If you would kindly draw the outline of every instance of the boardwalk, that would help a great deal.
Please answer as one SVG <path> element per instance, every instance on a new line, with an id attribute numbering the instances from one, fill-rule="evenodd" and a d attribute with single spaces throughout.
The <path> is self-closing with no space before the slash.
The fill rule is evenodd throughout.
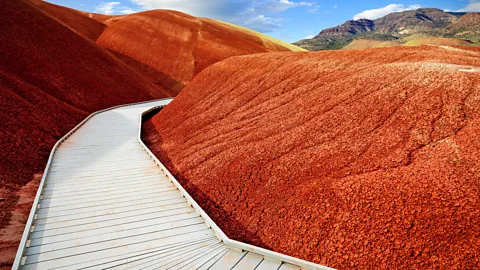
<path id="1" fill-rule="evenodd" d="M 117 108 L 93 116 L 58 147 L 51 161 L 32 221 L 25 236 L 25 248 L 21 247 L 16 263 L 23 269 L 219 269 L 300 269 L 300 267 L 258 254 L 228 247 L 216 234 L 150 157 L 139 142 L 139 126 L 141 113 L 152 107 L 167 104 L 170 100 L 155 102 Z"/>

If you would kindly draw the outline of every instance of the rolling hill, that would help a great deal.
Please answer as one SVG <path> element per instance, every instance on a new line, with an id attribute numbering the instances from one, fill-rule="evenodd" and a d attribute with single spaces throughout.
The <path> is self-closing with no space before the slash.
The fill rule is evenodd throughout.
<path id="1" fill-rule="evenodd" d="M 436 45 L 445 40 L 445 44 L 440 45 L 450 45 L 455 42 L 462 45 L 480 44 L 480 13 L 471 13 L 445 12 L 439 9 L 431 8 L 424 8 L 420 9 L 389 14 L 381 18 L 374 20 L 363 19 L 348 21 L 341 25 L 321 31 L 318 35 L 311 39 L 307 39 L 299 41 L 293 44 L 309 50 L 319 50 L 338 49 L 384 47 L 401 45 L 407 43 L 429 44 Z"/>
<path id="2" fill-rule="evenodd" d="M 103 23 L 94 19 L 93 20 L 93 16 L 88 16 L 87 13 L 66 7 L 60 6 L 47 2 L 40 0 L 32 0 L 31 3 L 35 4 L 39 9 L 43 11 L 48 15 L 53 17 L 64 25 L 93 41 L 96 41 L 97 39 L 105 29 L 106 25 Z"/>
<path id="3" fill-rule="evenodd" d="M 184 13 L 170 10 L 153 10 L 122 16 L 113 16 L 83 12 L 42 1 L 35 0 L 34 3 L 42 10 L 53 16 L 65 25 L 89 38 L 100 46 L 106 49 L 143 76 L 150 82 L 167 90 L 173 96 L 179 93 L 184 86 L 197 74 L 202 70 L 212 64 L 232 56 L 277 51 L 303 51 L 299 47 L 270 37 L 246 28 L 206 18 L 197 18 Z"/>
<path id="4" fill-rule="evenodd" d="M 101 46 L 108 49 L 131 66 L 147 76 L 154 83 L 168 89 L 175 95 L 198 73 L 212 64 L 232 56 L 277 51 L 301 50 L 300 48 L 279 42 L 259 33 L 210 19 L 197 18 L 180 12 L 161 10 L 154 10 L 123 16 L 118 16 L 107 21 L 108 26 L 96 42 Z"/>
<path id="5" fill-rule="evenodd" d="M 0 188 L 0 267 L 8 267 L 12 262 L 40 179 L 51 149 L 56 141 L 92 112 L 116 105 L 174 96 L 197 73 L 211 64 L 233 55 L 300 49 L 292 45 L 287 45 L 251 31 L 208 19 L 200 19 L 172 11 L 152 11 L 124 16 L 110 16 L 87 13 L 41 1 L 5 0 L 0 6 L 1 13 L 0 22 L 0 108 L 1 150 L 0 177 L 2 184 Z"/>
<path id="6" fill-rule="evenodd" d="M 28 214 L 33 197 L 21 198 L 22 188 L 44 169 L 50 150 L 58 139 L 72 128 L 91 112 L 119 104 L 148 100 L 169 96 L 168 92 L 160 87 L 152 84 L 134 72 L 131 68 L 104 49 L 98 46 L 89 39 L 56 20 L 53 15 L 46 14 L 35 5 L 25 0 L 5 0 L 0 6 L 1 13 L 0 22 L 1 33 L 0 38 L 0 119 L 0 128 L 2 132 L 0 139 L 1 153 L 0 176 L 2 180 L 0 205 L 2 209 L 0 223 L 0 246 L 1 250 L 0 265 L 11 263 L 24 226 L 21 222 Z M 35 187 L 31 187 L 35 195 Z"/>
<path id="7" fill-rule="evenodd" d="M 473 48 L 418 46 L 349 51 L 345 50 L 303 53 L 277 53 L 229 58 L 204 70 L 170 104 L 143 125 L 143 139 L 229 237 L 339 269 L 414 269 L 418 268 L 473 269 L 480 267 L 480 160 L 480 80 L 480 53 Z"/>

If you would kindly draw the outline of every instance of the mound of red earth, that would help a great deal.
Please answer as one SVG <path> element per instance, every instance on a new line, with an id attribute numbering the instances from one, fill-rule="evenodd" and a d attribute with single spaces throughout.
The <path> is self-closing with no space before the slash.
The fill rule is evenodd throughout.
<path id="1" fill-rule="evenodd" d="M 195 77 L 173 102 L 144 124 L 144 139 L 150 147 L 229 237 L 325 265 L 342 269 L 475 269 L 480 267 L 480 99 L 480 53 L 459 48 L 424 46 L 345 51 L 333 51 L 314 53 L 276 53 L 253 56 L 234 57 L 211 66 Z"/>
<path id="2" fill-rule="evenodd" d="M 97 39 L 105 29 L 106 25 L 100 21 L 93 19 L 93 16 L 88 16 L 88 14 L 80 11 L 57 5 L 42 1 L 43 0 L 31 0 L 32 3 L 36 5 L 42 10 L 48 14 L 72 29 L 77 32 L 94 41 L 98 40 Z"/>
<path id="3" fill-rule="evenodd" d="M 35 184 L 46 163 L 50 151 L 55 142 L 90 113 L 110 106 L 165 97 L 175 95 L 196 74 L 209 65 L 231 56 L 272 51 L 280 51 L 295 48 L 248 30 L 206 19 L 199 19 L 174 11 L 153 11 L 125 16 L 112 16 L 83 12 L 37 0 L 4 0 L 0 6 L 0 33 L 0 105 L 1 151 L 0 177 L 2 184 L 0 188 L 0 208 L 2 208 L 0 224 L 0 266 L 11 263 L 35 193 Z"/>
<path id="4" fill-rule="evenodd" d="M 147 76 L 153 82 L 177 94 L 195 75 L 210 65 L 226 58 L 233 56 L 274 51 L 285 51 L 289 50 L 281 45 L 268 39 L 261 35 L 230 25 L 207 19 L 201 19 L 179 12 L 168 10 L 154 10 L 123 16 L 117 16 L 105 22 L 108 26 L 97 41 L 99 45 L 110 50 L 131 66 Z"/>
<path id="5" fill-rule="evenodd" d="M 278 41 L 250 30 L 217 21 L 204 18 L 197 18 L 183 13 L 170 10 L 154 10 L 122 16 L 111 16 L 84 12 L 56 5 L 39 0 L 32 0 L 39 8 L 51 15 L 72 29 L 82 34 L 108 50 L 135 70 L 140 73 L 151 82 L 169 91 L 174 96 L 197 74 L 208 66 L 231 56 L 278 51 L 301 50 L 298 47 Z"/>
<path id="6" fill-rule="evenodd" d="M 34 187 L 28 204 L 18 200 L 20 188 L 33 179 L 35 174 L 41 172 L 44 168 L 51 149 L 57 140 L 92 112 L 116 105 L 154 99 L 169 96 L 167 91 L 149 82 L 106 50 L 98 46 L 77 31 L 67 27 L 29 2 L 21 0 L 4 0 L 0 5 L 0 91 L 0 148 L 0 179 L 1 184 L 0 191 L 0 249 L 0 264 L 11 264 L 23 229 L 17 230 L 8 227 L 9 222 L 12 226 L 24 226 L 35 192 Z M 23 221 L 15 223 L 15 219 Z M 24 213 L 17 217 L 18 212 Z"/>

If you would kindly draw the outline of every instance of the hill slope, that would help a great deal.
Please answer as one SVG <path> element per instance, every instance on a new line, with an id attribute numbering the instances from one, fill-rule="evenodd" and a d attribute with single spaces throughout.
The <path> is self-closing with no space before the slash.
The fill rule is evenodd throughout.
<path id="1" fill-rule="evenodd" d="M 169 10 L 154 10 L 122 16 L 111 16 L 80 11 L 38 0 L 33 0 L 37 6 L 60 21 L 65 25 L 89 38 L 102 47 L 107 49 L 119 59 L 141 74 L 149 81 L 167 90 L 174 96 L 197 74 L 202 70 L 212 64 L 232 56 L 277 51 L 301 51 L 305 50 L 296 46 L 270 37 L 246 28 L 206 18 L 197 18 L 180 12 Z"/>
<path id="2" fill-rule="evenodd" d="M 106 25 L 98 21 L 91 18 L 83 12 L 65 7 L 56 5 L 51 3 L 40 0 L 32 0 L 31 2 L 37 6 L 43 11 L 49 15 L 53 17 L 66 26 L 94 41 L 98 38 L 105 29 Z"/>
<path id="3" fill-rule="evenodd" d="M 97 41 L 99 45 L 110 50 L 127 63 L 149 77 L 151 81 L 177 94 L 195 75 L 210 65 L 231 56 L 277 51 L 301 50 L 300 48 L 274 40 L 256 32 L 213 20 L 194 17 L 180 12 L 165 10 L 153 10 L 124 16 L 117 16 L 105 22 L 108 26 Z"/>
<path id="4" fill-rule="evenodd" d="M 421 9 L 392 13 L 375 20 L 362 19 L 355 21 L 348 21 L 339 26 L 323 30 L 318 35 L 313 38 L 299 41 L 294 44 L 309 50 L 339 49 L 344 47 L 357 40 L 366 40 L 370 42 L 361 42 L 347 47 L 351 47 L 358 48 L 362 44 L 366 46 L 377 46 L 374 41 L 387 42 L 381 45 L 386 46 L 398 43 L 403 44 L 416 38 L 423 39 L 423 42 L 437 38 L 446 38 L 459 39 L 459 43 L 463 42 L 467 43 L 480 43 L 480 25 L 478 19 L 479 13 L 461 13 L 445 12 L 441 10 L 432 8 L 423 8 Z M 453 41 L 444 40 L 448 42 L 443 45 L 449 45 Z"/>
<path id="5" fill-rule="evenodd" d="M 35 192 L 35 186 L 29 197 L 19 200 L 20 189 L 44 169 L 50 151 L 57 140 L 93 111 L 120 104 L 155 99 L 169 95 L 165 90 L 152 84 L 137 74 L 133 70 L 78 32 L 67 27 L 29 2 L 21 0 L 4 0 L 0 6 L 0 27 L 1 31 L 0 40 L 0 129 L 2 133 L 0 137 L 0 177 L 1 181 L 0 194 L 0 206 L 2 210 L 0 214 L 0 265 L 11 263 L 20 239 L 26 217 L 30 209 Z"/>
<path id="6" fill-rule="evenodd" d="M 0 38 L 0 115 L 0 127 L 3 133 L 0 138 L 1 153 L 0 176 L 2 183 L 0 190 L 0 267 L 11 264 L 43 170 L 51 148 L 57 140 L 93 111 L 116 105 L 159 98 L 174 95 L 197 73 L 209 65 L 230 56 L 252 53 L 301 49 L 270 38 L 250 30 L 207 19 L 200 19 L 172 11 L 154 11 L 124 16 L 112 16 L 83 12 L 37 0 L 5 0 L 0 7 L 0 27 L 2 31 Z"/>
<path id="7" fill-rule="evenodd" d="M 424 46 L 389 48 L 370 50 L 305 53 L 269 54 L 231 58 L 207 68 L 192 81 L 173 102 L 144 124 L 144 140 L 209 214 L 230 237 L 340 269 L 413 269 L 418 268 L 471 269 L 480 267 L 480 158 L 480 83 L 480 54 L 472 50 Z"/>

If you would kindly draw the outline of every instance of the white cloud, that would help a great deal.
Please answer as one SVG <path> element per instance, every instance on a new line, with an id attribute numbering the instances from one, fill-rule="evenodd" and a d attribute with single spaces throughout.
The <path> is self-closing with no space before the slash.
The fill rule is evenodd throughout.
<path id="1" fill-rule="evenodd" d="M 408 10 L 412 10 L 420 8 L 421 6 L 417 4 L 411 5 L 405 8 L 403 4 L 390 4 L 386 6 L 381 8 L 376 9 L 366 10 L 362 12 L 355 15 L 353 19 L 355 20 L 362 19 L 369 19 L 371 20 L 379 18 L 393 12 L 400 12 Z"/>
<path id="2" fill-rule="evenodd" d="M 211 13 L 215 14 L 224 12 L 229 9 L 228 1 L 218 0 L 196 0 L 192 1 L 178 0 L 132 0 L 130 1 L 139 6 L 144 10 L 157 9 L 168 9 L 181 11 L 192 15 L 199 16 L 205 16 Z"/>
<path id="3" fill-rule="evenodd" d="M 254 29 L 261 32 L 267 32 L 280 28 L 280 24 L 283 20 L 280 18 L 275 18 L 267 17 L 263 15 L 259 15 L 256 17 L 254 17 L 247 20 L 243 22 L 243 25 L 249 28 Z"/>
<path id="4" fill-rule="evenodd" d="M 175 10 L 190 14 L 194 16 L 205 17 L 222 20 L 228 22 L 245 26 L 261 32 L 270 32 L 281 27 L 282 18 L 275 14 L 294 8 L 303 7 L 310 11 L 314 11 L 317 7 L 313 2 L 305 1 L 283 0 L 259 0 L 255 1 L 247 0 L 191 0 L 187 1 L 183 0 L 129 0 L 143 10 L 156 9 L 168 9 Z"/>
<path id="5" fill-rule="evenodd" d="M 309 7 L 313 7 L 313 3 L 307 2 L 305 1 L 297 2 L 286 0 L 275 0 L 273 1 L 262 1 L 258 1 L 259 5 L 258 6 L 263 8 L 271 12 L 281 12 L 287 10 L 291 8 L 303 6 Z"/>
<path id="6" fill-rule="evenodd" d="M 311 34 L 306 36 L 302 39 L 311 39 L 315 37 L 315 35 L 313 34 Z"/>
<path id="7" fill-rule="evenodd" d="M 120 2 L 102 2 L 96 7 L 94 12 L 105 14 L 109 15 L 114 13 L 114 7 L 120 4 Z"/>
<path id="8" fill-rule="evenodd" d="M 196 16 L 210 17 L 217 16 L 227 16 L 236 12 L 241 13 L 247 11 L 278 12 L 282 12 L 291 8 L 303 6 L 310 7 L 314 5 L 312 3 L 305 1 L 298 2 L 287 0 L 262 0 L 258 1 L 236 0 L 197 0 L 193 1 L 177 0 L 132 0 L 130 1 L 145 9 L 169 9 L 176 10 Z"/>
<path id="9" fill-rule="evenodd" d="M 309 6 L 307 10 L 308 12 L 312 13 L 316 13 L 320 10 L 321 6 L 319 5 L 314 4 L 310 6 Z"/>
<path id="10" fill-rule="evenodd" d="M 127 8 L 123 8 L 125 9 L 121 9 L 119 12 L 123 14 L 131 14 L 136 12 L 137 11 Z"/>
<path id="11" fill-rule="evenodd" d="M 465 7 L 456 11 L 460 12 L 480 12 L 480 1 L 478 0 L 471 0 L 469 4 Z"/>

